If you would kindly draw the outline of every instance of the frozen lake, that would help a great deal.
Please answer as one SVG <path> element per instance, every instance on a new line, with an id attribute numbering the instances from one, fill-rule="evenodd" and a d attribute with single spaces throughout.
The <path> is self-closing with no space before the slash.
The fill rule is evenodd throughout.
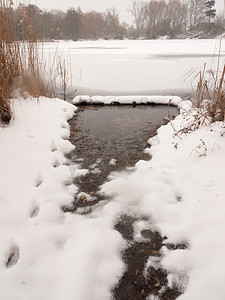
<path id="1" fill-rule="evenodd" d="M 191 84 L 194 73 L 198 72 L 207 63 L 208 69 L 216 69 L 218 61 L 219 45 L 219 40 L 147 40 L 101 41 L 81 41 L 75 42 L 69 41 L 63 41 L 44 44 L 45 51 L 54 57 L 56 49 L 58 54 L 65 56 L 70 63 L 73 80 L 73 86 L 77 88 L 76 96 L 80 94 L 97 95 L 112 95 L 143 94 L 147 95 L 158 94 L 173 94 L 182 95 L 190 93 L 192 89 Z M 224 62 L 225 54 L 225 44 L 223 40 L 221 51 L 221 63 Z M 187 76 L 193 73 L 188 79 Z"/>

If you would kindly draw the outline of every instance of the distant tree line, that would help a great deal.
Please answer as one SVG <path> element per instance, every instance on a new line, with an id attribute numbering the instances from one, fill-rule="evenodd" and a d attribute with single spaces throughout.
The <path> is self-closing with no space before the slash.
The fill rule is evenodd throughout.
<path id="1" fill-rule="evenodd" d="M 29 34 L 29 29 L 36 33 L 38 39 L 48 40 L 57 39 L 70 39 L 74 40 L 85 39 L 98 39 L 102 38 L 109 39 L 121 39 L 126 36 L 127 24 L 121 24 L 119 20 L 119 15 L 115 8 L 108 9 L 103 13 L 92 11 L 84 14 L 80 8 L 71 8 L 64 12 L 60 10 L 43 11 L 37 6 L 32 4 L 26 5 L 20 3 L 15 10 L 12 6 L 8 7 L 11 27 L 17 33 L 17 38 L 21 40 L 26 39 Z"/>
<path id="2" fill-rule="evenodd" d="M 178 0 L 171 0 L 167 2 L 163 0 L 153 0 L 151 1 L 133 1 L 131 6 L 130 11 L 134 19 L 135 27 L 135 33 L 136 37 L 144 37 L 152 39 L 162 36 L 167 36 L 171 38 L 186 36 L 197 35 L 201 34 L 206 37 L 208 35 L 208 37 L 219 34 L 224 30 L 223 25 L 223 20 L 222 16 L 216 16 L 216 10 L 214 9 L 215 1 L 197 0 L 186 0 L 182 1 Z"/>
<path id="3" fill-rule="evenodd" d="M 26 5 L 20 3 L 17 8 L 9 7 L 10 13 L 10 23 L 17 35 L 18 39 L 26 39 L 29 34 L 29 28 L 36 32 L 37 38 L 45 40 L 62 39 L 70 39 L 74 40 L 87 39 L 122 39 L 126 38 L 131 39 L 141 38 L 146 39 L 154 39 L 165 36 L 169 38 L 182 38 L 190 36 L 209 37 L 220 34 L 224 30 L 222 16 L 216 15 L 216 10 L 214 9 L 215 1 L 197 0 L 153 0 L 149 1 L 133 1 L 130 6 L 129 10 L 133 18 L 133 25 L 131 26 L 125 23 L 120 23 L 119 14 L 115 8 L 108 9 L 103 13 L 92 11 L 84 13 L 80 7 L 74 8 L 70 8 L 65 12 L 58 10 L 44 11 L 32 4 Z"/>

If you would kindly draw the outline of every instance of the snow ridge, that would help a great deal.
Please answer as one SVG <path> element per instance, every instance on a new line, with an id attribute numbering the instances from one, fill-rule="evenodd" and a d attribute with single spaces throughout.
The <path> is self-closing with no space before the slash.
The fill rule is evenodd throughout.
<path id="1" fill-rule="evenodd" d="M 76 96 L 73 100 L 74 105 L 75 104 L 85 104 L 83 103 L 92 104 L 104 104 L 108 105 L 113 104 L 169 104 L 178 106 L 178 104 L 182 101 L 180 97 L 176 96 L 123 96 L 97 96 L 79 95 L 81 96 Z"/>

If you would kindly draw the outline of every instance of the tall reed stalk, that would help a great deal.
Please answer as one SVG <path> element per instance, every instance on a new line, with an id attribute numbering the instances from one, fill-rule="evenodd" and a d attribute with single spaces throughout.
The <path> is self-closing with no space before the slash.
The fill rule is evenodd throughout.
<path id="1" fill-rule="evenodd" d="M 216 64 L 216 70 L 206 70 L 206 63 L 204 66 L 203 70 L 198 73 L 196 77 L 197 79 L 197 86 L 195 95 L 196 101 L 196 107 L 200 107 L 205 99 L 209 100 L 206 105 L 207 112 L 210 117 L 212 122 L 219 121 L 225 121 L 225 63 L 223 59 L 223 62 L 221 56 L 221 52 L 223 37 L 224 28 L 225 20 L 225 0 L 224 0 L 224 4 L 223 21 L 221 27 L 221 35 L 219 41 L 218 58 Z"/>
<path id="2" fill-rule="evenodd" d="M 204 66 L 203 70 L 197 74 L 197 86 L 195 94 L 196 103 L 195 103 L 198 108 L 204 103 L 207 111 L 208 116 L 210 117 L 212 122 L 219 121 L 225 121 L 225 64 L 223 63 L 222 69 L 218 66 L 216 71 L 210 70 L 206 70 L 206 63 Z M 209 101 L 204 101 L 207 99 Z"/>
<path id="3" fill-rule="evenodd" d="M 47 90 L 43 81 L 42 80 L 39 57 L 37 47 L 37 28 L 32 24 L 30 15 L 28 10 L 21 11 L 21 18 L 18 24 L 14 18 L 12 6 L 13 5 L 12 1 L 4 0 L 0 0 L 0 121 L 8 124 L 12 116 L 10 105 L 10 98 L 15 89 L 19 88 L 21 92 L 26 91 L 31 95 L 37 97 L 46 94 Z M 18 29 L 18 25 L 20 25 L 21 33 Z M 22 41 L 18 38 L 22 35 Z"/>

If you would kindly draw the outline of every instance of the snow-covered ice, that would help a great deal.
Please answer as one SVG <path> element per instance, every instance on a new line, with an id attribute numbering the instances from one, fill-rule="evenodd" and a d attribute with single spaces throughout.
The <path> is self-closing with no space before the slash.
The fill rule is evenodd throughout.
<path id="1" fill-rule="evenodd" d="M 69 41 L 63 41 L 44 44 L 44 51 L 48 59 L 55 59 L 55 51 L 60 56 L 64 54 L 71 66 L 73 81 L 73 86 L 77 91 L 77 95 L 164 95 L 181 95 L 192 92 L 191 81 L 194 76 L 189 76 L 191 73 L 200 71 L 206 62 L 209 70 L 217 67 L 217 56 L 219 52 L 219 40 L 186 40 L 117 40 L 79 41 L 75 42 Z M 223 39 L 221 50 L 222 62 L 224 59 L 225 43 Z"/>

